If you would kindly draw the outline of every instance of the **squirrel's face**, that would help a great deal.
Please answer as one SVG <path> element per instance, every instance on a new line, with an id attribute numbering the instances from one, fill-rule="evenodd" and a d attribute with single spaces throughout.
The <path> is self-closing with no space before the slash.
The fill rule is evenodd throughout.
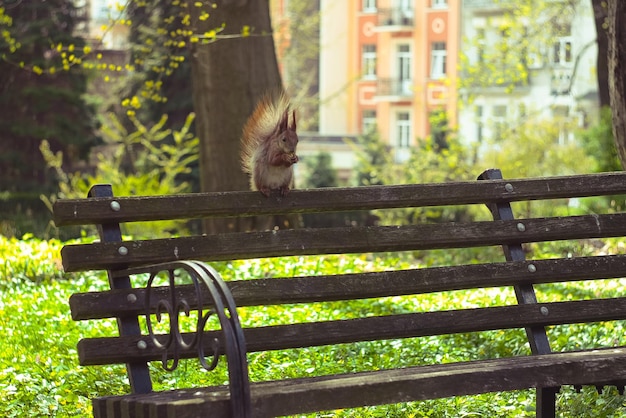
<path id="1" fill-rule="evenodd" d="M 291 154 L 295 153 L 298 142 L 298 137 L 295 131 L 291 130 L 290 128 L 279 133 L 278 138 L 278 146 L 284 153 Z"/>

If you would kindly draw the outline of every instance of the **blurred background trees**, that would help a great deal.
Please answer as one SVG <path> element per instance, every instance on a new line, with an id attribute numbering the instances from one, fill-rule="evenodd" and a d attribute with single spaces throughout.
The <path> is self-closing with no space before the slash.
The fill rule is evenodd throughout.
<path id="1" fill-rule="evenodd" d="M 79 30 L 85 23 L 84 9 L 74 0 L 51 0 L 44 2 L 0 0 L 0 211 L 0 233 L 20 235 L 30 230 L 43 235 L 49 218 L 46 206 L 56 198 L 84 192 L 85 181 L 126 182 L 117 186 L 120 194 L 247 189 L 248 181 L 239 169 L 238 144 L 241 127 L 258 99 L 267 89 L 278 88 L 284 84 L 298 106 L 299 132 L 319 129 L 319 68 L 315 63 L 320 51 L 320 1 L 294 0 L 287 2 L 285 20 L 270 21 L 270 6 L 276 2 L 132 0 L 109 13 L 104 36 L 121 26 L 128 30 L 127 54 L 123 58 L 107 56 L 106 47 Z M 318 153 L 303 158 L 297 173 L 298 187 L 312 187 L 468 180 L 490 166 L 530 176 L 613 170 L 620 168 L 614 141 L 626 143 L 619 128 L 622 115 L 607 110 L 583 132 L 568 126 L 580 140 L 575 143 L 564 142 L 555 129 L 570 122 L 558 119 L 544 120 L 533 118 L 530 108 L 522 119 L 507 115 L 506 123 L 498 125 L 499 139 L 476 145 L 465 143 L 442 111 L 430 114 L 431 132 L 399 162 L 374 129 L 354 139 L 355 167 L 348 183 L 332 168 L 332 154 Z M 494 77 L 513 92 L 529 75 L 522 71 L 551 39 L 560 35 L 558 24 L 548 33 L 533 27 L 539 14 L 556 18 L 571 11 L 575 2 L 517 1 L 510 10 L 510 25 L 502 28 L 506 44 L 484 50 L 480 67 L 464 63 L 465 85 L 479 85 Z M 619 93 L 608 99 L 608 92 L 624 92 L 623 72 L 608 70 L 623 61 L 624 33 L 619 24 L 625 10 L 619 1 L 588 0 L 594 6 L 599 52 L 597 65 L 600 103 L 619 102 Z M 467 216 L 440 211 L 423 214 L 401 214 L 409 220 Z M 219 222 L 219 226 L 205 225 L 206 229 L 247 227 Z M 173 164 L 157 163 L 158 158 L 169 160 Z M 195 112 L 193 124 L 188 116 Z"/>
<path id="2" fill-rule="evenodd" d="M 51 0 L 43 2 L 0 2 L 3 7 L 4 25 L 0 25 L 3 36 L 0 41 L 0 105 L 0 210 L 4 217 L 15 217 L 23 226 L 22 232 L 39 229 L 48 222 L 42 216 L 40 194 L 55 191 L 55 183 L 39 150 L 40 141 L 47 139 L 51 149 L 64 152 L 65 157 L 63 162 L 65 167 L 78 166 L 87 156 L 91 147 L 97 143 L 96 122 L 91 99 L 87 94 L 87 72 L 81 65 L 71 65 L 84 50 L 85 40 L 72 34 L 78 19 L 72 0 Z M 27 63 L 31 70 L 22 69 L 23 63 Z M 62 47 L 73 45 L 71 50 Z"/>

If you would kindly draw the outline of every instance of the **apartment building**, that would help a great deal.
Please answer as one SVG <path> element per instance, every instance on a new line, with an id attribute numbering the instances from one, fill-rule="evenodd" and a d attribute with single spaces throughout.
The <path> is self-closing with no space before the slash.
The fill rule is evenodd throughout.
<path id="1" fill-rule="evenodd" d="M 545 2 L 555 12 L 561 3 L 569 13 L 545 16 L 517 16 L 516 34 L 507 41 L 525 43 L 525 30 L 546 32 L 534 39 L 535 45 L 521 51 L 517 64 L 524 67 L 516 74 L 505 67 L 511 63 L 480 68 L 482 54 L 508 35 L 504 22 L 516 7 L 527 7 L 528 3 L 507 0 L 320 0 L 319 79 L 319 132 L 310 137 L 315 140 L 301 145 L 307 154 L 326 148 L 324 138 L 333 138 L 333 147 L 342 148 L 338 138 L 361 135 L 375 126 L 383 140 L 389 144 L 397 161 L 404 161 L 409 154 L 409 150 L 430 133 L 429 116 L 433 111 L 444 110 L 462 142 L 488 145 L 505 137 L 506 129 L 531 118 L 563 124 L 559 140 L 564 143 L 573 139 L 572 121 L 584 126 L 598 110 L 596 30 L 591 2 L 584 0 Z M 347 172 L 354 163 L 349 147 L 345 146 L 334 160 L 335 166 Z M 468 67 L 477 68 L 481 81 L 474 83 L 468 76 Z"/>
<path id="2" fill-rule="evenodd" d="M 460 38 L 460 0 L 347 0 L 343 1 L 321 0 L 320 60 L 320 133 L 325 134 L 356 136 L 376 128 L 382 138 L 393 150 L 396 160 L 403 161 L 408 157 L 410 148 L 430 133 L 429 116 L 433 111 L 444 110 L 454 125 L 457 117 L 457 61 Z"/>
<path id="3" fill-rule="evenodd" d="M 547 9 L 535 16 L 536 20 L 523 22 L 528 31 L 543 27 L 547 33 L 543 38 L 529 37 L 526 54 L 520 57 L 524 76 L 516 79 L 513 84 L 508 82 L 506 65 L 511 65 L 510 61 L 494 68 L 499 74 L 487 74 L 484 80 L 489 82 L 466 83 L 460 94 L 459 135 L 466 143 L 479 143 L 489 147 L 489 141 L 498 141 L 507 131 L 502 126 L 510 128 L 529 120 L 548 120 L 558 123 L 569 121 L 583 125 L 598 109 L 598 92 L 596 67 L 597 57 L 596 30 L 591 2 L 587 0 L 578 0 L 566 4 L 552 1 L 552 9 Z M 462 47 L 468 58 L 468 65 L 480 68 L 486 49 L 493 48 L 507 36 L 505 16 L 511 12 L 515 2 L 498 0 L 464 0 L 461 20 L 464 43 Z M 565 143 L 573 140 L 572 123 L 563 123 L 558 142 Z M 466 76 L 462 67 L 460 77 Z M 485 66 L 485 73 L 491 71 Z"/>

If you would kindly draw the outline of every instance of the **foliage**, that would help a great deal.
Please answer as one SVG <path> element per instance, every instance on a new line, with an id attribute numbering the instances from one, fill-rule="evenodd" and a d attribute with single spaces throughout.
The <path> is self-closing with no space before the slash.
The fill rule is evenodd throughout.
<path id="1" fill-rule="evenodd" d="M 471 180 L 487 167 L 496 167 L 502 170 L 504 178 L 523 178 L 584 173 L 591 171 L 594 166 L 608 170 L 620 169 L 614 146 L 611 142 L 609 115 L 605 111 L 599 124 L 583 134 L 583 148 L 569 133 L 580 132 L 571 119 L 555 117 L 548 121 L 530 113 L 523 118 L 513 118 L 501 124 L 498 138 L 484 144 L 479 148 L 463 145 L 448 126 L 444 112 L 436 112 L 431 115 L 431 135 L 419 142 L 406 163 L 394 163 L 388 148 L 374 132 L 359 138 L 357 174 L 360 184 L 366 185 L 373 184 L 434 183 L 441 182 Z M 575 213 L 605 211 L 608 207 L 618 211 L 624 204 L 624 197 L 616 196 L 609 199 L 574 199 L 570 201 L 513 203 L 516 212 L 522 216 L 557 216 Z M 454 208 L 435 207 L 405 210 L 377 211 L 377 215 L 385 222 L 429 222 L 441 220 L 454 220 L 459 221 L 489 216 L 487 212 L 478 208 L 459 211 Z"/>
<path id="2" fill-rule="evenodd" d="M 398 183 L 429 183 L 468 180 L 472 180 L 475 174 L 469 164 L 468 148 L 460 143 L 457 136 L 449 127 L 445 112 L 437 112 L 430 115 L 431 126 L 436 127 L 429 136 L 418 141 L 418 146 L 413 150 L 409 160 L 401 166 L 396 166 L 395 172 L 388 172 L 388 184 L 394 181 Z"/>
<path id="3" fill-rule="evenodd" d="M 581 143 L 586 154 L 592 158 L 593 163 L 591 171 L 596 172 L 603 172 L 618 171 L 622 170 L 622 166 L 617 151 L 612 128 L 612 117 L 610 108 L 606 107 L 601 109 L 599 119 L 589 128 L 581 132 L 580 137 Z M 624 196 L 609 196 L 599 199 L 594 199 L 584 203 L 588 205 L 588 210 L 598 212 L 607 207 L 617 211 L 623 210 L 626 205 L 626 201 Z"/>
<path id="4" fill-rule="evenodd" d="M 13 34 L 11 33 L 11 29 L 13 25 L 13 18 L 5 12 L 7 8 L 0 6 L 0 25 L 2 41 L 3 48 L 7 48 L 11 54 L 21 47 L 21 44 L 15 39 Z"/>
<path id="5" fill-rule="evenodd" d="M 305 187 L 310 188 L 333 187 L 337 186 L 338 182 L 336 170 L 332 166 L 332 156 L 327 152 L 320 152 L 309 159 L 307 159 L 303 162 L 306 167 L 307 173 L 305 181 Z"/>
<path id="6" fill-rule="evenodd" d="M 36 171 L 41 159 L 31 151 L 36 149 L 40 140 L 46 138 L 56 148 L 71 148 L 73 153 L 84 152 L 86 148 L 94 143 L 92 111 L 86 104 L 82 96 L 86 90 L 86 73 L 80 68 L 68 68 L 65 74 L 61 69 L 74 51 L 82 49 L 85 41 L 72 35 L 76 22 L 73 3 L 67 0 L 55 0 L 42 3 L 32 2 L 18 2 L 4 9 L 3 18 L 5 25 L 0 43 L 0 80 L 0 109 L 3 115 L 0 128 L 3 133 L 3 179 L 8 182 L 2 188 L 11 190 L 25 182 L 16 180 L 15 173 Z M 57 45 L 73 44 L 72 51 L 65 51 Z M 4 166 L 6 157 L 14 164 L 12 171 Z M 33 66 L 31 73 L 23 69 L 26 62 Z M 17 154 L 21 149 L 26 155 Z M 59 71 L 49 70 L 56 67 Z"/>
<path id="7" fill-rule="evenodd" d="M 71 321 L 67 300 L 72 293 L 105 289 L 107 279 L 103 274 L 86 273 L 60 276 L 59 267 L 61 241 L 41 241 L 28 236 L 21 240 L 0 237 L 0 256 L 6 261 L 0 273 L 0 337 L 3 341 L 0 359 L 0 415 L 8 417 L 35 416 L 86 416 L 90 414 L 90 397 L 129 392 L 123 366 L 78 366 L 75 345 L 80 338 L 114 334 L 115 321 Z M 449 362 L 491 356 L 508 356 L 528 353 L 523 331 L 511 330 L 413 339 L 351 344 L 302 350 L 288 350 L 249 355 L 250 373 L 254 380 L 274 379 L 422 364 L 428 362 Z M 460 291 L 438 294 L 331 303 L 240 309 L 241 320 L 247 325 L 259 326 L 288 321 L 299 322 L 353 317 L 357 315 L 380 315 L 427 310 L 514 303 L 513 291 L 509 289 L 486 289 L 482 291 Z M 295 257 L 214 263 L 226 280 L 273 276 L 330 274 L 438 265 L 439 252 L 416 259 L 398 255 Z M 383 406 L 330 411 L 312 416 L 362 417 L 393 416 L 436 417 L 481 416 L 515 417 L 534 416 L 534 391 L 516 391 Z M 570 388 L 564 388 L 558 396 L 558 416 L 618 418 L 626 414 L 626 399 L 613 389 L 598 395 L 593 388 L 585 388 L 580 395 Z M 586 348 L 601 344 L 624 344 L 625 322 L 619 321 L 600 325 L 560 326 L 549 331 L 555 350 L 563 348 Z M 195 359 L 183 362 L 175 372 L 167 373 L 154 364 L 156 389 L 221 384 L 227 377 L 223 361 L 215 372 L 200 371 Z M 594 281 L 541 286 L 539 297 L 543 300 L 559 300 L 583 297 L 590 293 L 597 297 L 621 296 L 624 281 Z M 589 242 L 574 243 L 554 243 L 536 250 L 546 257 L 572 252 L 577 254 L 595 251 Z M 623 244 L 617 239 L 606 241 L 603 252 L 623 252 Z M 610 341 L 620 335 L 620 341 Z"/>
<path id="8" fill-rule="evenodd" d="M 112 81 L 111 73 L 124 74 L 132 83 L 126 87 L 120 100 L 122 107 L 130 117 L 140 114 L 142 120 L 157 124 L 161 114 L 169 114 L 171 127 L 182 130 L 191 105 L 191 92 L 188 59 L 190 48 L 194 45 L 208 44 L 218 39 L 268 35 L 258 33 L 250 26 L 243 26 L 240 33 L 225 36 L 219 35 L 224 26 L 198 33 L 192 21 L 205 21 L 216 6 L 215 2 L 205 0 L 193 2 L 169 2 L 157 0 L 118 2 L 111 7 L 110 20 L 104 29 L 105 33 L 130 25 L 134 49 L 131 63 L 107 62 L 106 54 L 80 39 L 67 36 L 86 12 L 86 8 L 76 8 L 71 0 L 54 0 L 40 4 L 36 2 L 4 2 L 9 5 L 0 10 L 0 46 L 1 64 L 15 72 L 18 76 L 40 84 L 51 78 L 68 80 L 77 85 L 71 91 L 79 97 L 83 89 L 77 83 L 84 83 L 84 75 L 88 70 L 97 82 L 100 77 L 105 84 Z M 52 151 L 62 151 L 66 161 L 77 165 L 86 155 L 93 142 L 93 136 L 82 133 L 77 136 L 87 147 L 68 150 L 58 145 L 53 135 L 39 135 L 32 146 L 23 150 L 31 158 L 26 161 L 39 160 L 35 167 L 45 167 L 37 149 L 40 141 L 46 138 Z M 94 123 L 96 119 L 92 116 L 75 114 L 70 122 L 64 124 L 64 128 L 76 130 L 83 125 Z M 9 117 L 4 119 L 17 129 L 39 129 L 43 123 L 15 123 L 15 118 Z M 38 54 L 33 57 L 19 54 L 32 50 L 28 41 L 38 41 L 36 52 L 46 57 L 40 63 Z M 16 19 L 11 15 L 19 12 L 34 18 L 32 23 Z M 60 93 L 37 88 L 30 92 L 38 96 L 43 93 L 57 97 Z M 51 99 L 40 103 L 59 110 L 60 106 Z M 71 142 L 76 136 L 72 133 L 58 136 L 64 141 Z M 12 110 L 19 110 L 23 106 L 13 106 L 17 96 L 9 94 Z M 63 30 L 43 27 L 47 25 L 59 24 Z M 10 152 L 3 152 L 8 161 L 15 161 Z M 50 119 L 61 119 L 52 112 L 48 112 Z M 30 27 L 42 33 L 25 33 Z M 38 176 L 43 178 L 47 172 L 39 169 Z M 24 83 L 13 83 L 15 87 L 21 88 Z M 186 72 L 176 71 L 182 66 L 186 67 Z M 13 180 L 12 185 L 26 183 Z M 41 9 L 42 13 L 35 13 L 33 9 Z M 181 89 L 179 85 L 186 85 L 187 89 Z M 43 15 L 55 18 L 39 18 Z M 84 103 L 81 109 L 88 110 Z M 185 129 L 194 129 L 188 125 Z M 181 77 L 176 80 L 173 75 Z"/>
<path id="9" fill-rule="evenodd" d="M 411 150 L 410 158 L 406 162 L 398 163 L 393 160 L 393 154 L 380 139 L 377 133 L 369 133 L 360 138 L 361 147 L 357 152 L 358 164 L 357 172 L 359 184 L 368 185 L 387 184 L 407 184 L 436 183 L 453 181 L 472 180 L 476 175 L 470 161 L 468 149 L 460 143 L 455 132 L 450 128 L 445 111 L 435 111 L 430 116 L 430 121 L 432 128 L 432 134 L 423 139 L 418 140 L 418 145 Z M 461 210 L 454 208 L 438 208 L 417 208 L 387 211 L 377 211 L 376 214 L 382 218 L 383 222 L 404 222 L 408 223 L 427 222 L 446 220 L 467 220 L 470 216 L 465 209 Z"/>
<path id="10" fill-rule="evenodd" d="M 413 150 L 409 159 L 405 164 L 395 165 L 390 169 L 385 171 L 389 177 L 388 182 L 407 183 L 437 183 L 453 181 L 473 180 L 477 174 L 470 165 L 467 151 L 456 138 L 450 137 L 445 141 L 445 145 L 436 141 L 434 136 L 430 136 L 419 142 L 418 146 Z M 438 207 L 431 208 L 420 208 L 408 209 L 401 212 L 389 212 L 402 215 L 407 222 L 412 223 L 453 220 L 459 221 L 468 220 L 471 216 L 466 209 Z M 393 221 L 395 216 L 388 220 Z"/>
<path id="11" fill-rule="evenodd" d="M 501 169 L 505 178 L 523 178 L 588 173 L 592 165 L 593 160 L 576 141 L 563 136 L 563 132 L 573 132 L 576 128 L 567 120 L 556 117 L 550 120 L 546 120 L 531 118 L 519 121 L 507 121 L 508 128 L 503 131 L 502 139 L 490 143 L 482 158 L 486 166 L 497 167 Z M 566 202 L 561 202 L 566 206 L 556 205 L 552 202 L 524 202 L 518 213 L 523 217 L 529 217 L 531 213 L 547 216 L 564 214 L 559 212 L 568 207 Z M 567 210 L 574 210 L 572 206 Z"/>
<path id="12" fill-rule="evenodd" d="M 326 152 L 320 152 L 313 156 L 305 158 L 302 160 L 305 169 L 302 178 L 305 180 L 297 182 L 297 187 L 302 188 L 311 188 L 334 187 L 338 186 L 338 179 L 337 172 L 332 166 L 332 155 Z M 302 226 L 317 228 L 321 227 L 344 226 L 349 224 L 363 222 L 363 214 L 360 212 L 344 212 L 340 213 L 317 213 L 301 214 Z"/>
<path id="13" fill-rule="evenodd" d="M 551 45 L 555 37 L 569 35 L 565 22 L 571 21 L 571 17 L 576 11 L 576 1 L 549 2 L 542 0 L 533 0 L 522 2 L 516 2 L 508 0 L 493 0 L 504 10 L 504 14 L 486 15 L 484 26 L 466 38 L 460 54 L 461 71 L 463 75 L 460 79 L 460 87 L 470 91 L 475 88 L 500 87 L 511 93 L 517 88 L 527 85 L 533 68 L 547 60 L 550 50 L 546 45 Z"/>
<path id="14" fill-rule="evenodd" d="M 381 185 L 385 183 L 384 175 L 386 168 L 392 164 L 392 158 L 389 146 L 384 143 L 381 139 L 378 132 L 373 130 L 358 137 L 356 143 L 352 145 L 356 155 L 357 163 L 355 169 L 357 186 L 366 186 Z"/>
<path id="15" fill-rule="evenodd" d="M 581 142 L 586 153 L 593 158 L 593 172 L 601 172 L 620 171 L 622 168 L 616 148 L 612 128 L 612 117 L 610 108 L 606 107 L 601 109 L 599 119 L 589 128 L 581 132 L 580 137 Z"/>
<path id="16" fill-rule="evenodd" d="M 292 0 L 286 3 L 286 20 L 274 22 L 277 54 L 279 60 L 283 66 L 283 75 L 286 82 L 288 91 L 292 97 L 294 102 L 298 104 L 298 127 L 301 132 L 307 131 L 312 132 L 319 131 L 319 67 L 318 63 L 320 50 L 320 0 Z"/>
<path id="17" fill-rule="evenodd" d="M 587 155 L 577 142 L 563 135 L 564 130 L 572 132 L 575 128 L 569 121 L 556 117 L 548 120 L 529 118 L 525 120 L 507 121 L 507 127 L 502 134 L 502 138 L 489 144 L 488 149 L 484 154 L 483 161 L 492 166 L 501 168 L 508 178 L 521 178 L 558 175 L 564 175 L 589 172 L 593 160 Z M 569 129 L 564 129 L 568 123 L 570 124 Z"/>
<path id="18" fill-rule="evenodd" d="M 130 26 L 132 39 L 137 41 L 132 63 L 124 65 L 108 63 L 102 53 L 85 44 L 83 40 L 67 39 L 57 42 L 48 42 L 46 36 L 41 37 L 49 52 L 59 56 L 59 60 L 55 62 L 48 62 L 44 65 L 17 55 L 23 45 L 21 32 L 15 35 L 11 32 L 12 22 L 7 16 L 6 7 L 0 11 L 0 28 L 4 28 L 2 35 L 10 50 L 2 55 L 2 59 L 22 69 L 24 73 L 34 75 L 51 75 L 67 72 L 82 70 L 92 71 L 107 84 L 112 81 L 111 75 L 124 74 L 132 79 L 144 72 L 160 75 L 157 77 L 148 77 L 146 83 L 137 91 L 133 91 L 138 95 L 126 96 L 127 101 L 123 106 L 131 113 L 136 112 L 138 100 L 146 100 L 158 103 L 165 103 L 168 99 L 160 94 L 162 85 L 159 79 L 171 75 L 185 59 L 188 46 L 192 43 L 206 43 L 216 40 L 219 30 L 203 34 L 197 34 L 190 30 L 190 8 L 200 8 L 211 7 L 208 1 L 198 1 L 191 4 L 176 1 L 171 4 L 158 0 L 136 0 L 138 1 L 118 2 L 109 7 L 109 22 L 104 27 L 104 35 L 120 26 Z M 55 0 L 56 4 L 50 7 L 58 9 L 55 13 L 70 16 L 75 19 L 81 14 L 71 1 L 63 0 Z M 19 9 L 20 1 L 16 5 L 7 9 Z M 143 49 L 138 47 L 139 41 L 144 41 Z M 146 36 L 138 35 L 141 31 L 146 31 Z M 204 18 L 208 17 L 208 13 L 204 11 Z M 133 17 L 138 19 L 136 26 Z"/>
<path id="19" fill-rule="evenodd" d="M 8 239 L 0 234 L 0 258 L 3 264 L 0 267 L 0 276 L 3 280 L 0 283 L 0 289 L 5 289 L 14 286 L 21 286 L 23 283 L 30 282 L 38 284 L 55 279 L 60 279 L 63 277 L 60 268 L 60 262 L 58 252 L 61 244 L 58 240 L 42 241 L 36 239 L 31 235 L 26 235 L 19 239 L 13 237 Z"/>
<path id="20" fill-rule="evenodd" d="M 444 112 L 434 112 L 431 116 L 431 135 L 420 140 L 406 163 L 395 163 L 388 148 L 374 132 L 359 138 L 357 173 L 360 185 L 427 183 L 473 180 L 480 172 L 489 167 L 499 168 L 503 173 L 504 178 L 526 178 L 586 173 L 592 171 L 593 166 L 609 169 L 619 169 L 615 153 L 615 146 L 611 144 L 609 116 L 605 113 L 599 125 L 583 135 L 584 148 L 569 133 L 579 132 L 579 128 L 570 119 L 557 117 L 547 120 L 530 113 L 523 118 L 512 118 L 501 124 L 498 138 L 485 143 L 479 148 L 462 144 L 458 139 L 455 132 L 449 128 Z M 598 199 L 574 199 L 570 201 L 550 202 L 525 202 L 512 204 L 520 216 L 557 216 L 573 213 L 606 210 L 607 206 L 618 210 L 623 204 L 623 197 L 614 197 L 608 200 Z M 485 210 L 475 209 L 459 211 L 455 208 L 436 207 L 404 210 L 380 211 L 376 213 L 385 222 L 431 222 L 441 220 L 454 220 L 459 221 L 489 216 Z"/>
<path id="21" fill-rule="evenodd" d="M 182 15 L 185 7 L 181 3 L 157 0 L 141 2 L 133 1 L 127 4 L 126 12 L 130 27 L 129 39 L 131 58 L 134 70 L 126 79 L 121 94 L 129 100 L 135 98 L 142 103 L 139 114 L 142 119 L 156 122 L 162 114 L 167 114 L 173 127 L 178 128 L 184 124 L 187 114 L 193 111 L 192 96 L 192 86 L 189 82 L 191 70 L 188 59 L 189 52 L 188 45 L 182 38 L 172 38 L 173 34 L 179 36 L 188 29 L 183 23 Z M 133 111 L 132 107 L 126 105 L 127 110 Z"/>
<path id="22" fill-rule="evenodd" d="M 61 198 L 82 198 L 86 196 L 91 186 L 95 184 L 111 184 L 115 195 L 159 195 L 181 193 L 189 190 L 189 183 L 180 180 L 180 176 L 190 172 L 190 164 L 198 159 L 198 140 L 189 130 L 195 116 L 191 113 L 180 131 L 166 129 L 167 116 L 163 116 L 159 122 L 149 129 L 131 114 L 129 118 L 136 130 L 129 132 L 114 114 L 109 114 L 109 118 L 102 130 L 107 146 L 102 149 L 98 156 L 96 171 L 94 175 L 79 173 L 66 173 L 62 167 L 62 153 L 52 153 L 46 140 L 41 145 L 41 150 L 49 167 L 54 169 L 58 178 L 59 192 L 51 197 L 41 196 L 51 211 L 53 202 Z M 184 221 L 164 221 L 151 225 L 138 224 L 125 226 L 128 234 L 141 237 L 171 231 L 184 229 Z M 172 137 L 173 143 L 169 142 Z"/>
<path id="23" fill-rule="evenodd" d="M 0 130 L 2 137 L 0 144 L 0 188 L 4 193 L 3 211 L 9 213 L 14 223 L 21 221 L 14 213 L 27 212 L 32 219 L 46 210 L 37 199 L 38 193 L 51 191 L 53 184 L 48 177 L 38 147 L 40 141 L 46 138 L 53 150 L 61 150 L 66 157 L 65 166 L 85 155 L 90 147 L 97 142 L 93 110 L 85 96 L 87 79 L 87 72 L 81 66 L 70 66 L 69 61 L 79 61 L 78 57 L 86 47 L 84 40 L 72 34 L 78 22 L 72 0 L 51 0 L 43 2 L 22 1 L 2 2 L 0 9 L 0 115 Z M 18 224 L 7 229 L 20 229 Z M 72 44 L 72 49 L 62 46 Z"/>
<path id="24" fill-rule="evenodd" d="M 93 289 L 87 277 L 69 277 L 63 280 L 60 268 L 60 242 L 55 240 L 42 241 L 26 236 L 23 240 L 9 239 L 0 236 L 0 253 L 5 261 L 0 272 L 0 337 L 3 341 L 0 359 L 0 395 L 3 400 L 0 410 L 0 415 L 8 417 L 39 416 L 76 417 L 88 416 L 92 413 L 89 398 L 97 394 L 102 386 L 116 391 L 115 386 L 124 387 L 125 380 L 119 369 L 105 368 L 91 370 L 78 366 L 75 346 L 78 336 L 104 329 L 102 325 L 88 325 L 71 321 L 67 302 L 71 293 Z M 99 280 L 106 281 L 101 275 Z"/>
<path id="25" fill-rule="evenodd" d="M 232 35 L 222 35 L 226 23 L 222 22 L 221 26 L 202 32 L 195 26 L 199 22 L 205 22 L 217 6 L 214 1 L 206 0 L 189 2 L 154 0 L 128 1 L 122 8 L 124 13 L 123 23 L 131 27 L 130 35 L 133 77 L 125 88 L 128 102 L 123 106 L 131 112 L 136 110 L 130 105 L 132 100 L 139 101 L 147 112 L 154 117 L 163 113 L 173 116 L 174 124 L 182 123 L 191 105 L 190 66 L 188 62 L 191 49 L 196 45 L 205 45 L 224 39 L 267 35 L 255 32 L 255 28 L 248 26 L 241 27 L 240 33 Z M 179 88 L 186 83 L 188 88 Z M 172 98 L 174 103 L 167 105 Z"/>

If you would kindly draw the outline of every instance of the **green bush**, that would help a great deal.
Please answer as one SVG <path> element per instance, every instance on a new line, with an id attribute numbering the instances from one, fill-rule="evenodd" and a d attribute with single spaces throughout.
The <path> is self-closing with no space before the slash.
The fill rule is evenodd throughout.
<path id="1" fill-rule="evenodd" d="M 87 416 L 91 410 L 89 398 L 104 392 L 119 393 L 127 387 L 122 367 L 113 367 L 89 369 L 79 367 L 76 346 L 79 337 L 103 331 L 107 324 L 92 324 L 73 322 L 69 313 L 68 298 L 73 292 L 90 290 L 107 283 L 101 274 L 91 283 L 92 275 L 74 276 L 63 276 L 60 264 L 60 250 L 62 243 L 56 240 L 43 241 L 27 236 L 24 240 L 10 239 L 0 236 L 0 256 L 4 261 L 0 274 L 0 338 L 2 342 L 0 356 L 0 415 L 7 417 L 46 416 Z"/>
<path id="2" fill-rule="evenodd" d="M 31 416 L 87 416 L 90 412 L 90 397 L 126 393 L 129 389 L 123 366 L 79 367 L 75 346 L 80 338 L 115 334 L 115 321 L 71 321 L 67 300 L 72 293 L 105 288 L 107 279 L 103 273 L 61 274 L 59 253 L 62 243 L 56 240 L 42 241 L 27 236 L 23 241 L 0 237 L 0 257 L 5 260 L 0 275 L 0 351 L 0 416 L 14 417 Z M 450 362 L 476 358 L 507 356 L 527 353 L 528 349 L 523 330 L 511 330 L 365 343 L 249 354 L 250 374 L 254 380 L 273 379 L 424 364 L 430 362 Z M 439 309 L 514 303 L 514 295 L 510 289 L 485 289 L 337 303 L 323 303 L 240 309 L 241 320 L 247 325 L 259 326 L 288 321 L 326 320 L 364 315 L 378 315 Z M 353 256 L 295 257 L 214 263 L 226 280 L 265 277 L 269 275 L 288 276 L 343 273 L 447 264 L 448 260 L 440 261 L 441 252 L 420 254 L 418 259 L 406 255 L 388 254 Z M 515 417 L 534 416 L 534 391 L 516 391 L 383 406 L 332 411 L 310 416 L 373 417 L 437 417 L 482 416 Z M 558 398 L 558 416 L 616 418 L 626 415 L 626 399 L 611 389 L 599 396 L 592 387 L 578 394 L 572 388 L 564 388 Z M 601 326 L 585 325 L 560 326 L 549 331 L 555 349 L 589 348 L 599 344 L 626 345 L 626 323 L 615 321 Z M 157 364 L 153 364 L 155 389 L 161 389 L 199 385 L 221 384 L 228 379 L 223 360 L 215 372 L 208 373 L 200 370 L 196 360 L 187 360 L 173 373 L 162 371 Z M 539 300 L 562 300 L 592 295 L 602 297 L 622 295 L 625 281 L 600 281 L 544 285 L 538 288 Z M 540 244 L 531 250 L 546 257 L 570 253 L 583 254 L 597 251 L 597 242 Z M 601 250 L 610 253 L 623 252 L 623 243 L 616 239 L 605 241 Z M 463 257 L 469 260 L 479 257 L 472 251 Z"/>
<path id="3" fill-rule="evenodd" d="M 42 141 L 40 149 L 48 166 L 56 172 L 59 190 L 54 196 L 40 196 L 44 203 L 52 210 L 52 204 L 58 199 L 84 198 L 94 184 L 111 184 L 115 196 L 150 195 L 161 195 L 181 193 L 192 191 L 189 183 L 180 179 L 191 172 L 191 166 L 199 157 L 199 139 L 189 131 L 195 116 L 192 112 L 188 117 L 180 131 L 166 129 L 167 116 L 163 116 L 159 122 L 150 128 L 144 125 L 134 116 L 128 116 L 134 127 L 134 131 L 128 131 L 115 115 L 110 114 L 102 129 L 103 136 L 107 145 L 97 156 L 98 160 L 94 174 L 82 173 L 66 173 L 63 168 L 63 153 L 52 153 L 47 141 Z M 179 220 L 153 222 L 124 225 L 123 233 L 138 237 L 149 237 L 169 232 L 183 232 L 186 228 L 186 222 Z"/>
<path id="4" fill-rule="evenodd" d="M 394 161 L 394 149 L 385 143 L 376 132 L 370 132 L 358 138 L 354 148 L 358 160 L 355 169 L 358 185 L 419 184 L 474 180 L 480 173 L 489 168 L 501 169 L 504 178 L 512 179 L 567 175 L 597 171 L 619 170 L 619 165 L 610 133 L 610 113 L 603 112 L 602 117 L 592 129 L 581 132 L 570 118 L 558 117 L 547 120 L 533 113 L 523 118 L 513 118 L 500 126 L 501 135 L 490 141 L 469 145 L 460 141 L 455 131 L 449 128 L 446 113 L 437 110 L 430 115 L 431 134 L 424 138 L 419 138 L 407 161 L 403 162 Z M 603 211 L 607 209 L 618 210 L 626 205 L 624 196 L 615 196 L 610 198 L 562 199 L 555 201 L 537 201 L 512 203 L 518 217 L 543 216 L 556 216 Z M 405 223 L 476 220 L 491 218 L 484 207 L 457 208 L 453 207 L 431 207 L 411 209 L 375 211 L 383 223 L 401 222 Z M 578 138 L 571 137 L 567 132 L 578 132 Z"/>

